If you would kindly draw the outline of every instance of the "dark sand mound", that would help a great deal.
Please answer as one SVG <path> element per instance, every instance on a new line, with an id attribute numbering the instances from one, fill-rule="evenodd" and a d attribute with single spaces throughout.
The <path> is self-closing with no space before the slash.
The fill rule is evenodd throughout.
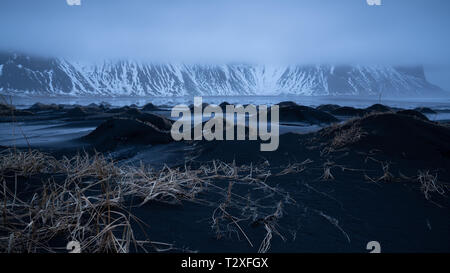
<path id="1" fill-rule="evenodd" d="M 77 106 L 77 107 L 70 109 L 66 112 L 66 116 L 71 117 L 83 117 L 89 115 L 89 113 L 83 107 Z"/>
<path id="2" fill-rule="evenodd" d="M 23 110 L 13 110 L 13 112 L 0 112 L 0 116 L 11 116 L 12 113 L 15 116 L 30 116 L 34 115 L 34 113 L 29 111 Z"/>
<path id="3" fill-rule="evenodd" d="M 144 122 L 150 123 L 159 129 L 164 131 L 168 131 L 171 129 L 173 122 L 170 120 L 162 116 L 154 114 L 147 113 L 143 113 L 140 111 L 136 109 L 131 109 L 126 112 L 116 117 L 119 117 L 117 118 L 135 119 Z"/>
<path id="4" fill-rule="evenodd" d="M 402 111 L 398 111 L 397 114 L 404 115 L 412 116 L 426 121 L 430 120 L 425 116 L 425 115 L 420 112 L 413 110 L 400 110 Z"/>
<path id="5" fill-rule="evenodd" d="M 100 106 L 98 104 L 94 103 L 91 103 L 86 106 L 88 107 L 95 108 L 99 108 Z"/>
<path id="6" fill-rule="evenodd" d="M 368 113 L 366 110 L 352 107 L 344 106 L 345 107 L 340 107 L 331 111 L 330 113 L 334 115 L 343 116 L 363 116 Z"/>
<path id="7" fill-rule="evenodd" d="M 77 106 L 67 109 L 66 112 L 65 116 L 69 117 L 70 118 L 83 117 L 90 116 L 95 114 L 99 114 L 104 112 L 104 109 L 97 105 L 92 103 L 93 104 L 91 104 L 87 106 Z"/>
<path id="8" fill-rule="evenodd" d="M 339 108 L 341 108 L 341 106 L 334 104 L 324 104 L 317 106 L 316 109 L 321 111 L 330 112 L 331 112 Z"/>
<path id="9" fill-rule="evenodd" d="M 284 101 L 277 104 L 277 106 L 278 104 L 280 108 L 283 107 L 289 107 L 298 106 L 298 104 L 292 101 Z"/>
<path id="10" fill-rule="evenodd" d="M 60 105 L 52 104 L 49 105 L 40 103 L 39 102 L 34 104 L 27 110 L 34 112 L 47 111 L 58 111 L 62 109 L 62 108 Z"/>
<path id="11" fill-rule="evenodd" d="M 98 150 L 108 150 L 113 149 L 118 145 L 135 145 L 158 144 L 164 144 L 173 141 L 170 135 L 170 131 L 173 122 L 166 118 L 158 115 L 147 113 L 142 113 L 139 109 L 126 106 L 115 110 L 112 112 L 119 112 L 113 118 L 103 122 L 96 129 L 83 139 L 93 143 Z M 83 113 L 87 113 L 81 109 L 80 109 Z"/>
<path id="12" fill-rule="evenodd" d="M 317 132 L 308 134 L 287 133 L 280 136 L 278 150 L 271 152 L 260 152 L 261 141 L 223 141 L 201 142 L 198 146 L 198 160 L 205 160 L 220 159 L 229 162 L 235 160 L 239 164 L 245 164 L 249 162 L 256 162 L 267 159 L 271 166 L 278 166 L 295 162 L 301 162 L 308 158 L 314 161 L 320 173 L 322 165 L 329 161 L 334 163 L 333 175 L 337 170 L 338 166 L 343 166 L 356 170 L 366 170 L 368 175 L 377 179 L 384 174 L 379 162 L 390 164 L 390 171 L 399 179 L 401 173 L 415 178 L 420 170 L 429 170 L 438 171 L 440 181 L 448 181 L 450 166 L 450 128 L 445 126 L 409 115 L 392 113 L 381 113 L 350 120 L 343 124 L 332 125 Z M 345 182 L 350 177 L 358 183 L 366 181 L 363 173 L 357 172 L 346 174 Z M 315 174 L 311 179 L 317 179 L 324 173 Z M 411 178 L 409 181 L 416 185 L 417 180 Z"/>
<path id="13" fill-rule="evenodd" d="M 129 115 L 135 116 L 137 115 L 141 115 L 142 113 L 139 109 L 135 108 L 131 108 L 127 109 L 124 113 L 124 114 Z"/>
<path id="14" fill-rule="evenodd" d="M 227 128 L 229 128 L 233 127 L 234 129 L 234 138 L 237 139 L 237 134 L 238 130 L 242 130 L 243 129 L 245 134 L 245 138 L 248 139 L 249 137 L 250 130 L 248 126 L 236 125 L 238 124 L 232 123 L 225 118 L 227 117 L 222 117 L 222 122 L 223 130 L 221 135 L 225 141 L 227 139 L 226 132 Z M 194 126 L 193 122 L 192 124 L 191 122 L 191 139 L 195 139 L 195 137 L 194 133 L 196 129 L 200 127 L 202 130 L 205 128 L 205 124 L 206 124 L 211 121 L 221 119 L 218 117 L 214 117 L 210 119 L 202 122 L 201 125 Z M 216 131 L 215 124 L 211 129 L 213 135 Z M 207 132 L 203 131 L 203 140 L 206 141 L 206 133 Z"/>
<path id="15" fill-rule="evenodd" d="M 224 112 L 226 110 L 226 106 L 228 105 L 232 105 L 231 104 L 225 101 L 226 102 L 222 102 L 219 106 Z"/>
<path id="16" fill-rule="evenodd" d="M 152 240 L 174 243 L 175 251 L 191 250 L 201 252 L 256 252 L 269 233 L 266 228 L 275 228 L 279 235 L 274 232 L 269 252 L 366 252 L 365 245 L 372 240 L 381 241 L 383 252 L 449 252 L 449 203 L 434 192 L 431 201 L 423 195 L 417 176 L 419 170 L 436 171 L 440 183 L 450 181 L 448 173 L 441 171 L 449 161 L 448 153 L 443 153 L 450 143 L 448 128 L 404 114 L 386 113 L 367 116 L 339 125 L 335 124 L 319 132 L 307 134 L 288 133 L 280 136 L 280 148 L 272 152 L 260 152 L 260 141 L 212 141 L 194 142 L 188 152 L 197 153 L 194 161 L 180 164 L 153 175 L 131 174 L 128 166 L 139 162 L 128 163 L 123 153 L 110 153 L 114 160 L 126 165 L 122 172 L 95 158 L 94 168 L 83 168 L 76 172 L 75 189 L 85 184 L 97 193 L 96 182 L 108 181 L 113 196 L 120 196 L 120 212 L 130 210 L 142 223 L 131 223 L 137 239 L 145 240 L 150 233 Z M 103 123 L 85 139 L 90 141 L 95 149 L 106 151 L 121 145 L 140 150 L 142 145 L 164 143 L 170 135 L 154 126 L 128 114 L 122 114 L 127 118 L 113 119 Z M 368 156 L 390 164 L 395 180 L 377 180 L 384 174 L 379 162 L 365 160 Z M 4 176 L 12 191 L 23 186 L 24 178 L 9 174 Z M 328 154 L 323 154 L 321 144 L 329 145 L 337 137 L 344 144 Z M 28 197 L 45 196 L 31 204 L 42 203 L 50 187 L 43 191 L 25 190 Z M 103 203 L 104 189 L 98 188 L 100 198 L 89 198 L 95 207 L 102 208 L 109 202 Z M 165 191 L 183 200 L 175 206 L 167 205 Z M 155 191 L 163 191 L 162 197 L 137 206 Z M 45 175 L 38 177 L 44 181 L 60 178 L 65 171 L 51 176 Z M 6 231 L 2 245 L 8 246 L 10 230 Z M 160 155 L 164 156 L 169 145 L 160 145 Z M 41 185 L 39 180 L 31 180 L 28 176 L 25 180 L 33 185 Z M 243 237 L 243 232 L 252 241 L 254 248 Z M 58 249 L 66 244 L 64 238 L 57 244 Z M 192 194 L 194 188 L 204 190 L 199 194 Z M 377 148 L 384 150 L 375 154 L 369 152 Z M 397 169 L 410 178 L 401 178 Z M 67 191 L 74 196 L 81 191 Z M 225 216 L 220 215 L 221 207 L 226 212 Z M 68 214 L 76 223 L 78 218 Z M 219 223 L 213 226 L 210 219 Z M 32 166 L 36 166 L 35 160 L 31 160 Z M 327 170 L 332 178 L 326 178 Z M 116 191 L 115 188 L 131 190 Z M 50 166 L 60 166 L 51 162 Z"/>
<path id="17" fill-rule="evenodd" d="M 102 101 L 99 105 L 100 108 L 104 110 L 111 108 L 112 106 L 110 103 Z"/>
<path id="18" fill-rule="evenodd" d="M 10 112 L 15 110 L 15 107 L 13 106 L 1 103 L 0 106 L 0 112 L 8 112 L 8 111 Z"/>
<path id="19" fill-rule="evenodd" d="M 389 107 L 381 104 L 375 104 L 365 109 L 369 112 L 391 112 L 392 110 L 393 109 Z"/>
<path id="20" fill-rule="evenodd" d="M 13 106 L 5 104 L 0 104 L 0 116 L 25 116 L 34 115 L 34 113 L 26 110 L 18 110 Z"/>
<path id="21" fill-rule="evenodd" d="M 101 106 L 93 107 L 88 107 L 90 106 L 82 107 L 85 111 L 86 111 L 90 113 L 102 113 L 106 110 L 103 106 L 99 105 Z"/>
<path id="22" fill-rule="evenodd" d="M 420 112 L 420 113 L 429 114 L 434 114 L 438 113 L 430 108 L 426 107 L 417 107 L 419 108 L 415 108 L 414 110 Z"/>
<path id="23" fill-rule="evenodd" d="M 280 106 L 279 110 L 280 114 L 280 122 L 303 122 L 311 124 L 333 123 L 338 121 L 338 119 L 328 113 L 310 107 L 298 105 L 297 104 L 293 105 L 289 103 L 290 104 L 284 104 L 287 106 Z"/>
<path id="24" fill-rule="evenodd" d="M 318 132 L 321 136 L 329 139 L 328 145 L 334 148 L 338 148 L 347 147 L 353 149 L 366 151 L 379 150 L 385 155 L 395 158 L 411 159 L 425 162 L 429 161 L 431 164 L 445 161 L 447 165 L 450 161 L 450 128 L 437 123 L 431 122 L 408 115 L 391 113 L 384 113 L 370 115 L 360 119 L 352 120 L 342 125 L 326 128 Z"/>
<path id="25" fill-rule="evenodd" d="M 194 104 L 190 104 L 192 105 L 189 105 L 189 108 L 191 111 L 195 109 L 195 108 L 199 108 L 197 107 L 195 107 Z M 206 103 L 202 103 L 201 107 L 202 107 L 203 110 L 210 104 Z"/>
<path id="26" fill-rule="evenodd" d="M 147 103 L 147 104 L 143 106 L 142 110 L 145 111 L 154 111 L 160 109 L 157 106 L 152 103 Z"/>
<path id="27" fill-rule="evenodd" d="M 97 149 L 102 150 L 109 150 L 114 148 L 119 145 L 137 145 L 160 144 L 165 144 L 173 141 L 169 131 L 162 131 L 152 124 L 135 119 L 114 118 L 104 122 L 88 135 L 82 138 L 85 140 L 94 144 Z"/>
<path id="28" fill-rule="evenodd" d="M 133 108 L 129 107 L 130 106 L 122 106 L 124 107 L 114 108 L 110 109 L 105 112 L 107 113 L 123 113 Z"/>

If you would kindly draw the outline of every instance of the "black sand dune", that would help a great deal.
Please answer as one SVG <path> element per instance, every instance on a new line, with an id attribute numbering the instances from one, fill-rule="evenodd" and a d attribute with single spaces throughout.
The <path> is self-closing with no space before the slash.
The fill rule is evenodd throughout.
<path id="1" fill-rule="evenodd" d="M 172 127 L 172 121 L 162 116 L 154 114 L 148 113 L 143 113 L 137 109 L 131 109 L 126 112 L 122 114 L 116 116 L 114 117 L 120 118 L 135 119 L 144 122 L 150 123 L 157 128 L 163 131 L 169 131 Z"/>
<path id="2" fill-rule="evenodd" d="M 62 106 L 54 104 L 46 105 L 48 104 L 44 104 L 37 102 L 39 103 L 36 103 L 27 109 L 32 112 L 50 111 L 58 111 L 62 109 Z"/>
<path id="3" fill-rule="evenodd" d="M 189 107 L 190 110 L 193 111 L 196 109 L 198 110 L 202 109 L 203 111 L 208 105 L 209 107 L 209 104 L 204 102 L 203 102 L 201 106 L 202 107 L 199 107 L 193 104 L 190 104 Z"/>
<path id="4" fill-rule="evenodd" d="M 244 141 L 206 142 L 198 144 L 202 151 L 201 158 L 211 161 L 215 155 L 223 160 L 236 160 L 241 163 L 261 160 L 265 158 L 276 165 L 285 164 L 291 161 L 298 161 L 307 157 L 323 161 L 333 157 L 333 155 L 350 151 L 354 154 L 377 154 L 382 158 L 399 164 L 403 161 L 406 169 L 411 168 L 412 173 L 417 172 L 418 168 L 450 170 L 450 128 L 415 115 L 408 111 L 397 113 L 384 113 L 368 115 L 362 118 L 353 119 L 341 125 L 332 125 L 317 132 L 304 135 L 291 133 L 280 135 L 280 146 L 276 152 L 259 152 L 260 146 L 260 141 L 248 142 Z M 348 156 L 351 167 L 360 167 L 365 157 L 360 158 Z"/>
<path id="5" fill-rule="evenodd" d="M 95 108 L 99 108 L 100 106 L 98 104 L 94 103 L 91 103 L 89 104 L 85 107 Z"/>
<path id="6" fill-rule="evenodd" d="M 85 117 L 93 113 L 89 113 L 89 110 L 88 110 L 83 107 L 77 106 L 71 109 L 67 110 L 66 115 L 67 117 L 72 118 Z"/>
<path id="7" fill-rule="evenodd" d="M 436 114 L 437 112 L 431 109 L 432 108 L 424 107 L 417 107 L 419 108 L 415 108 L 414 110 L 425 114 Z"/>
<path id="8" fill-rule="evenodd" d="M 315 108 L 318 110 L 327 112 L 331 112 L 336 109 L 341 108 L 341 106 L 334 104 L 322 104 Z"/>
<path id="9" fill-rule="evenodd" d="M 166 144 L 173 141 L 168 131 L 164 131 L 152 124 L 138 119 L 114 118 L 103 123 L 92 132 L 81 139 L 92 143 L 98 150 L 110 150 L 120 145 L 131 145 Z"/>
<path id="10" fill-rule="evenodd" d="M 335 129 L 332 127 L 324 129 L 323 132 L 327 131 L 334 136 L 336 132 L 346 130 L 352 128 L 357 128 L 361 130 L 362 137 L 351 144 L 354 147 L 363 147 L 379 149 L 386 153 L 401 153 L 406 152 L 410 154 L 422 155 L 429 154 L 431 158 L 435 158 L 439 159 L 441 156 L 448 157 L 450 150 L 450 128 L 442 125 L 409 115 L 404 115 L 402 111 L 396 114 L 392 113 L 376 114 L 370 115 L 363 118 L 350 121 L 343 125 Z"/>
<path id="11" fill-rule="evenodd" d="M 317 110 L 313 108 L 296 104 L 291 102 L 285 102 L 280 104 L 279 110 L 280 114 L 280 122 L 303 122 L 311 124 L 324 124 L 336 122 L 339 120 L 328 113 L 323 111 Z"/>
<path id="12" fill-rule="evenodd" d="M 124 106 L 122 107 L 116 108 L 112 108 L 107 110 L 106 113 L 114 113 L 112 114 L 124 113 L 130 110 L 131 109 L 133 108 L 129 106 Z"/>
<path id="13" fill-rule="evenodd" d="M 111 150 L 120 145 L 146 145 L 165 144 L 173 141 L 170 135 L 170 131 L 173 122 L 167 118 L 157 115 L 148 113 L 144 113 L 135 108 L 128 108 L 125 112 L 118 114 L 102 123 L 92 132 L 88 135 L 82 138 L 82 139 L 94 144 L 95 147 L 101 150 Z"/>
<path id="14" fill-rule="evenodd" d="M 232 105 L 231 104 L 225 101 L 225 102 L 220 103 L 219 106 L 223 111 L 226 110 L 226 106 L 228 105 Z"/>
<path id="15" fill-rule="evenodd" d="M 390 107 L 380 104 L 375 104 L 365 109 L 369 112 L 391 112 L 393 109 Z"/>
<path id="16" fill-rule="evenodd" d="M 420 112 L 413 110 L 401 110 L 396 112 L 397 114 L 411 116 L 427 121 L 429 120 L 425 115 Z"/>
<path id="17" fill-rule="evenodd" d="M 448 195 L 450 173 L 450 128 L 417 117 L 402 113 L 379 113 L 351 120 L 341 125 L 333 125 L 315 133 L 305 134 L 288 133 L 280 136 L 280 147 L 275 152 L 259 152 L 260 142 L 235 141 L 231 142 L 203 142 L 197 144 L 197 160 L 204 161 L 218 159 L 228 162 L 234 162 L 238 165 L 258 162 L 270 166 L 272 173 L 288 173 L 285 175 L 268 177 L 267 183 L 289 192 L 296 201 L 296 209 L 286 206 L 286 214 L 279 225 L 291 226 L 297 219 L 301 227 L 295 241 L 278 242 L 273 251 L 287 251 L 297 249 L 307 249 L 314 252 L 326 249 L 332 251 L 359 251 L 358 247 L 364 246 L 368 238 L 375 238 L 385 246 L 383 252 L 400 251 L 414 252 L 449 251 L 450 240 L 448 215 L 450 206 Z M 427 183 L 438 183 L 438 188 L 425 194 Z M 258 229 L 248 231 L 257 238 Z M 329 225 L 331 221 L 337 225 L 335 230 Z"/>
<path id="18" fill-rule="evenodd" d="M 142 114 L 142 112 L 138 109 L 134 107 L 130 107 L 130 108 L 123 112 L 122 114 L 127 115 L 134 116 L 138 116 Z"/>
<path id="19" fill-rule="evenodd" d="M 293 107 L 298 106 L 298 104 L 292 101 L 285 101 L 278 103 L 278 104 L 280 108 L 283 107 Z"/>
<path id="20" fill-rule="evenodd" d="M 396 114 L 394 113 L 373 114 L 360 119 L 352 120 L 340 126 L 325 128 L 319 132 L 321 141 L 325 141 L 325 146 L 332 147 L 334 142 L 335 150 L 345 148 L 354 152 L 358 151 L 367 153 L 376 152 L 386 158 L 393 162 L 398 161 L 413 162 L 416 168 L 441 168 L 450 170 L 450 127 L 426 120 L 422 118 L 400 112 Z"/>
<path id="21" fill-rule="evenodd" d="M 271 152 L 260 152 L 261 141 L 194 141 L 181 143 L 190 154 L 184 157 L 186 164 L 172 166 L 160 175 L 142 178 L 131 192 L 143 194 L 133 197 L 132 206 L 125 202 L 125 207 L 131 207 L 131 212 L 145 223 L 143 233 L 138 225 L 133 226 L 137 239 L 144 240 L 147 233 L 154 240 L 173 244 L 172 252 L 194 251 L 205 252 L 257 252 L 268 234 L 267 227 L 273 231 L 268 252 L 366 252 L 367 241 L 380 241 L 383 252 L 450 252 L 450 204 L 448 196 L 450 177 L 450 127 L 428 120 L 421 113 L 411 110 L 381 113 L 385 107 L 377 106 L 370 108 L 376 112 L 338 124 L 336 118 L 323 111 L 290 103 L 280 105 L 281 117 L 298 122 L 324 124 L 324 129 L 308 134 L 289 133 L 281 135 L 278 150 Z M 166 118 L 130 108 L 125 108 L 117 113 L 100 113 L 102 124 L 82 139 L 99 151 L 117 151 L 125 145 L 139 149 L 147 145 L 159 144 L 161 154 L 172 140 L 169 132 L 172 122 Z M 183 201 L 173 204 L 163 198 L 149 201 L 139 206 L 154 189 L 146 184 L 157 178 L 168 178 L 157 187 L 163 187 L 162 196 L 167 192 L 165 186 L 173 182 L 172 175 L 180 177 L 181 185 L 167 191 Z M 27 181 L 37 185 L 40 179 L 60 179 L 58 175 L 45 175 L 30 178 L 20 177 L 18 181 Z M 54 147 L 51 153 L 63 155 L 64 147 Z M 14 185 L 14 175 L 7 175 L 7 184 Z M 26 188 L 25 182 L 22 189 L 31 197 L 33 188 Z M 239 228 L 230 219 L 238 219 Z M 221 207 L 230 215 L 221 214 Z M 36 115 L 51 116 L 45 112 Z M 206 174 L 199 179 L 195 175 Z M 146 154 L 140 156 L 156 156 Z"/>
<path id="22" fill-rule="evenodd" d="M 98 105 L 98 107 L 104 110 L 110 109 L 112 106 L 110 103 L 102 101 L 102 103 L 101 101 Z"/>
<path id="23" fill-rule="evenodd" d="M 352 107 L 344 106 L 345 107 L 340 107 L 333 110 L 330 113 L 334 115 L 341 116 L 363 116 L 367 114 L 368 112 L 368 111 L 364 109 L 360 109 Z"/>
<path id="24" fill-rule="evenodd" d="M 146 104 L 142 107 L 143 112 L 144 111 L 155 111 L 160 109 L 155 105 L 152 103 L 148 103 Z"/>
<path id="25" fill-rule="evenodd" d="M 24 110 L 19 110 L 14 107 L 10 105 L 2 104 L 0 102 L 0 116 L 27 116 L 34 115 L 34 113 L 30 111 Z"/>

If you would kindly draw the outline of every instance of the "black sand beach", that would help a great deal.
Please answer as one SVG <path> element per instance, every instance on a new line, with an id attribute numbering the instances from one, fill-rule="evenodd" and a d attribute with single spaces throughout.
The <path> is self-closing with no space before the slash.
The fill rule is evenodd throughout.
<path id="1" fill-rule="evenodd" d="M 448 194 L 450 183 L 450 129 L 446 122 L 431 121 L 423 114 L 432 114 L 432 109 L 401 109 L 378 105 L 360 109 L 335 105 L 323 105 L 316 108 L 286 102 L 280 104 L 280 122 L 294 123 L 297 130 L 281 134 L 279 148 L 272 152 L 260 152 L 260 141 L 172 141 L 169 131 L 173 121 L 157 105 L 131 106 L 116 108 L 106 104 L 85 106 L 36 104 L 28 109 L 17 110 L 7 105 L 2 105 L 0 118 L 2 130 L 15 130 L 15 139 L 1 142 L 2 211 L 0 230 L 0 245 L 2 251 L 21 252 L 64 252 L 68 241 L 79 240 L 87 252 L 157 252 L 367 252 L 366 245 L 369 241 L 379 241 L 384 252 L 450 252 L 450 205 Z M 53 141 L 40 142 L 27 135 L 27 127 L 54 124 L 52 129 L 61 134 Z M 309 126 L 317 126 L 318 130 L 308 131 Z"/>

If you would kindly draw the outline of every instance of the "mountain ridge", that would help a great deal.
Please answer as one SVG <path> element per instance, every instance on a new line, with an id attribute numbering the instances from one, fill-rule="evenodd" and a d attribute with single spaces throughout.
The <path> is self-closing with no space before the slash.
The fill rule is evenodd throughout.
<path id="1" fill-rule="evenodd" d="M 61 58 L 45 58 L 13 53 L 0 53 L 0 89 L 2 93 L 16 95 L 73 96 L 191 96 L 195 95 L 210 96 L 247 95 L 281 95 L 329 96 L 346 95 L 373 96 L 377 95 L 390 96 L 424 96 L 438 94 L 443 90 L 427 80 L 422 66 L 403 66 L 317 65 L 293 65 L 279 66 L 240 64 L 206 65 L 170 64 L 157 64 L 127 60 L 112 61 L 108 60 L 96 63 L 82 63 Z"/>

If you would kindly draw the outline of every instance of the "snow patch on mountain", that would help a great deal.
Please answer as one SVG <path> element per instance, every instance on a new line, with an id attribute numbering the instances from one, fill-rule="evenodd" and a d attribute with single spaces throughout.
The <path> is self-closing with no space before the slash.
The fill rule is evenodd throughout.
<path id="1" fill-rule="evenodd" d="M 94 95 L 99 96 L 187 96 L 200 95 L 204 96 L 251 95 L 277 95 L 281 94 L 315 96 L 354 95 L 413 96 L 424 96 L 440 92 L 440 88 L 428 82 L 421 66 L 409 67 L 343 65 L 339 66 L 321 65 L 296 65 L 282 66 L 235 64 L 213 65 L 157 64 L 131 60 L 121 60 L 117 61 L 107 60 L 101 62 L 91 63 L 72 61 L 66 59 L 33 57 L 17 54 L 0 54 L 0 87 L 5 92 L 16 94 L 59 96 L 57 95 L 76 96 Z"/>

